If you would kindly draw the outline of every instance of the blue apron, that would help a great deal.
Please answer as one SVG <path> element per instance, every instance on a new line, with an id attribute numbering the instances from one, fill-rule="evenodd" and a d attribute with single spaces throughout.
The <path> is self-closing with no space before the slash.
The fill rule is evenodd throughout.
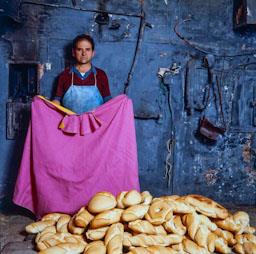
<path id="1" fill-rule="evenodd" d="M 103 104 L 103 99 L 101 95 L 97 86 L 97 83 L 96 74 L 94 74 L 95 84 L 91 86 L 82 86 L 74 85 L 73 82 L 74 75 L 74 71 L 72 71 L 72 78 L 71 85 L 66 92 L 62 100 L 62 105 L 78 114 L 79 114 L 90 111 L 95 108 Z"/>

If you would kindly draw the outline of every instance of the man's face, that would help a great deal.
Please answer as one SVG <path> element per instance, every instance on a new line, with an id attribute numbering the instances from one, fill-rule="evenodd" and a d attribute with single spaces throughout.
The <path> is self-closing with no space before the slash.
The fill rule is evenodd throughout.
<path id="1" fill-rule="evenodd" d="M 92 50 L 92 46 L 90 42 L 86 40 L 82 40 L 77 42 L 76 47 L 77 48 L 73 49 L 72 54 L 78 64 L 85 64 L 90 63 L 94 55 L 94 51 Z"/>

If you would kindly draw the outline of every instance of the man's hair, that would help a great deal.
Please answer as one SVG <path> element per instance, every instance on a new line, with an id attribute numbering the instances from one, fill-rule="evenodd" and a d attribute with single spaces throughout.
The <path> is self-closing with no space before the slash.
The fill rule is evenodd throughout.
<path id="1" fill-rule="evenodd" d="M 75 49 L 76 47 L 78 42 L 84 40 L 88 41 L 91 44 L 92 48 L 93 51 L 95 46 L 93 38 L 90 35 L 86 34 L 82 34 L 77 36 L 76 36 L 74 40 L 73 39 L 72 48 Z"/>

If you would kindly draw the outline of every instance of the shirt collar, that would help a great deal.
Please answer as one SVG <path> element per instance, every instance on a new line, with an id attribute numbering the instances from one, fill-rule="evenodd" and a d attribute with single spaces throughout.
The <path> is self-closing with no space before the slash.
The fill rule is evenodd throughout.
<path id="1" fill-rule="evenodd" d="M 91 72 L 95 75 L 96 75 L 97 71 L 95 67 L 93 66 L 95 65 L 91 65 L 91 69 L 87 71 L 84 75 L 81 75 L 81 74 L 74 65 L 70 68 L 70 73 L 74 72 L 75 73 L 80 76 L 80 77 L 84 79 L 84 78 L 88 77 Z"/>

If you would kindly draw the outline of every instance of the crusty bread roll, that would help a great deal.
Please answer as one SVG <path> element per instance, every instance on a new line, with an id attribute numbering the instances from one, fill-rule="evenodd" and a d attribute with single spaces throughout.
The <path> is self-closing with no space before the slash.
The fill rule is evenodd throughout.
<path id="1" fill-rule="evenodd" d="M 52 220 L 56 221 L 57 222 L 61 216 L 66 215 L 62 213 L 52 213 L 44 215 L 41 219 L 41 221 Z"/>
<path id="2" fill-rule="evenodd" d="M 233 252 L 240 254 L 245 254 L 245 252 L 242 244 L 237 243 L 237 244 L 234 245 L 232 251 L 233 249 Z"/>
<path id="3" fill-rule="evenodd" d="M 117 203 L 114 195 L 113 195 L 109 192 L 99 192 L 93 196 L 89 202 L 87 208 L 90 213 L 101 213 L 101 212 L 115 208 Z"/>
<path id="4" fill-rule="evenodd" d="M 243 246 L 245 253 L 246 254 L 256 254 L 256 243 L 249 242 L 245 242 L 243 245 Z"/>
<path id="5" fill-rule="evenodd" d="M 58 245 L 48 248 L 45 250 L 39 252 L 39 254 L 77 254 L 82 253 L 85 247 L 83 244 L 79 243 L 62 243 Z"/>
<path id="6" fill-rule="evenodd" d="M 215 251 L 219 253 L 226 254 L 227 254 L 231 253 L 231 249 L 228 247 L 227 243 L 224 239 L 219 237 L 215 242 Z"/>
<path id="7" fill-rule="evenodd" d="M 58 245 L 58 244 L 66 242 L 66 238 L 72 237 L 72 234 L 68 233 L 57 233 L 53 235 L 52 235 L 49 237 L 42 239 L 41 240 L 37 242 L 37 249 L 40 250 L 44 250 L 50 247 Z M 77 241 L 75 240 L 74 242 L 76 243 Z"/>
<path id="8" fill-rule="evenodd" d="M 167 232 L 176 234 L 181 235 L 185 235 L 186 231 L 186 227 L 182 224 L 181 217 L 179 215 L 175 215 L 173 218 L 168 221 L 164 222 L 163 227 L 164 225 L 164 227 Z"/>
<path id="9" fill-rule="evenodd" d="M 197 244 L 190 240 L 186 238 L 182 241 L 182 245 L 185 252 L 186 250 L 186 253 L 193 254 L 209 254 L 209 251 L 208 250 L 197 245 Z"/>
<path id="10" fill-rule="evenodd" d="M 107 226 L 105 227 L 94 229 L 89 229 L 86 231 L 86 235 L 87 239 L 95 241 L 96 240 L 98 240 L 103 239 L 109 227 Z"/>
<path id="11" fill-rule="evenodd" d="M 68 229 L 70 233 L 79 235 L 84 234 L 82 233 L 86 230 L 84 229 L 86 228 L 78 227 L 74 224 L 74 220 L 76 215 L 74 215 L 70 220 L 68 224 Z"/>
<path id="12" fill-rule="evenodd" d="M 141 194 L 142 199 L 141 204 L 148 205 L 150 205 L 152 201 L 153 198 L 151 194 L 149 194 L 151 193 L 147 191 L 143 191 Z"/>
<path id="13" fill-rule="evenodd" d="M 103 242 L 104 241 L 94 241 L 92 242 L 87 245 L 86 246 L 84 250 L 84 253 L 82 254 L 106 254 L 106 247 Z"/>
<path id="14" fill-rule="evenodd" d="M 42 231 L 47 227 L 55 225 L 56 221 L 52 220 L 47 220 L 43 221 L 40 221 L 32 223 L 26 226 L 25 229 L 27 233 L 38 233 Z"/>
<path id="15" fill-rule="evenodd" d="M 213 231 L 217 229 L 217 225 L 213 222 L 207 217 L 206 216 L 201 214 L 202 215 L 198 215 L 200 220 L 200 223 L 206 225 L 210 231 Z"/>
<path id="16" fill-rule="evenodd" d="M 138 191 L 134 190 L 130 190 L 132 191 L 126 191 L 119 193 L 116 199 L 117 199 L 117 207 L 120 208 L 124 208 L 139 204 L 141 203 L 142 199 L 141 195 Z"/>
<path id="17" fill-rule="evenodd" d="M 35 243 L 37 243 L 46 239 L 56 234 L 56 227 L 54 226 L 50 226 L 48 227 L 47 227 L 41 232 L 37 234 L 35 239 Z"/>
<path id="18" fill-rule="evenodd" d="M 56 228 L 57 232 L 63 233 L 68 232 L 68 224 L 71 218 L 71 216 L 69 215 L 63 214 L 65 215 L 60 216 L 60 217 L 57 222 L 56 224 Z"/>
<path id="19" fill-rule="evenodd" d="M 146 249 L 148 248 L 142 247 L 134 247 L 130 248 L 130 251 L 126 254 L 152 254 Z"/>
<path id="20" fill-rule="evenodd" d="M 111 225 L 107 231 L 104 242 L 107 249 L 107 253 L 110 254 L 122 254 L 123 252 L 123 244 L 122 246 L 124 231 L 124 227 L 122 223 L 116 223 L 112 225 Z"/>
<path id="21" fill-rule="evenodd" d="M 158 201 L 161 200 L 167 203 L 171 208 L 174 214 L 182 214 L 191 213 L 195 211 L 195 210 L 193 207 L 186 203 L 184 198 L 183 197 L 175 196 L 177 195 L 174 195 L 170 196 L 161 196 L 163 197 L 153 199 L 153 203 Z"/>
<path id="22" fill-rule="evenodd" d="M 154 226 L 155 230 L 156 230 L 156 234 L 161 235 L 167 235 L 167 233 L 163 226 L 161 225 L 157 226 Z"/>
<path id="23" fill-rule="evenodd" d="M 256 227 L 250 226 L 249 226 L 245 228 L 243 233 L 254 234 L 256 231 Z"/>
<path id="24" fill-rule="evenodd" d="M 162 225 L 158 226 L 154 226 L 149 222 L 146 220 L 138 220 L 130 222 L 129 221 L 128 227 L 134 232 L 138 233 L 151 234 L 151 235 L 158 234 L 162 234 L 166 235 L 167 234 Z"/>
<path id="25" fill-rule="evenodd" d="M 147 220 L 152 224 L 158 226 L 156 225 L 160 225 L 167 221 L 169 221 L 173 216 L 171 208 L 165 201 L 159 200 L 152 203 L 149 208 L 148 211 L 145 216 L 146 220 Z"/>
<path id="26" fill-rule="evenodd" d="M 177 195 L 169 195 L 167 196 L 162 196 L 154 198 L 153 197 L 152 203 L 153 203 L 160 200 L 167 202 L 171 202 L 178 199 L 179 198 L 181 197 Z"/>
<path id="27" fill-rule="evenodd" d="M 37 245 L 37 249 L 40 250 L 44 250 L 50 247 L 52 247 L 60 244 L 61 243 L 74 243 L 83 244 L 84 246 L 87 244 L 83 238 L 82 236 L 77 235 L 73 235 L 69 233 L 57 233 L 49 237 L 48 238 L 38 242 Z"/>
<path id="28" fill-rule="evenodd" d="M 123 211 L 122 209 L 114 208 L 115 209 L 105 211 L 96 215 L 91 222 L 91 228 L 94 229 L 103 227 L 111 225 L 111 224 L 119 222 Z"/>
<path id="29" fill-rule="evenodd" d="M 130 222 L 129 221 L 128 227 L 132 230 L 137 233 L 152 234 L 152 235 L 157 233 L 156 232 L 156 231 L 153 225 L 149 222 L 145 220 L 138 220 Z"/>
<path id="30" fill-rule="evenodd" d="M 122 220 L 126 222 L 134 221 L 140 219 L 142 219 L 147 212 L 149 208 L 149 205 L 148 205 L 138 204 L 140 205 L 135 205 L 130 207 L 123 211 L 122 216 Z"/>
<path id="31" fill-rule="evenodd" d="M 219 227 L 222 229 L 240 234 L 241 234 L 248 229 L 249 225 L 249 216 L 246 212 L 240 211 L 238 211 L 232 215 L 230 214 L 226 219 L 222 220 L 216 220 L 214 221 L 217 225 Z"/>
<path id="32" fill-rule="evenodd" d="M 151 246 L 146 248 L 149 252 L 151 254 L 178 254 L 178 252 L 177 252 L 171 248 L 170 247 L 156 246 Z"/>
<path id="33" fill-rule="evenodd" d="M 89 213 L 85 207 L 82 207 L 78 212 L 75 217 L 74 220 L 74 224 L 79 227 L 86 227 L 94 217 L 93 215 Z"/>
<path id="34" fill-rule="evenodd" d="M 130 249 L 130 251 L 126 254 L 180 254 L 180 252 L 178 252 L 169 247 L 157 246 L 152 246 L 148 247 L 135 247 Z"/>
<path id="35" fill-rule="evenodd" d="M 192 240 L 193 239 L 195 238 L 195 235 L 198 229 L 200 224 L 201 224 L 201 220 L 199 215 L 195 212 L 193 213 L 184 215 L 182 218 L 182 221 L 185 226 L 186 226 L 188 234 Z"/>
<path id="36" fill-rule="evenodd" d="M 153 235 L 139 234 L 134 236 L 130 236 L 126 234 L 124 234 L 124 236 L 123 245 L 127 247 L 133 246 L 138 247 L 146 247 L 155 245 L 164 246 L 168 246 L 172 244 L 176 244 L 182 242 L 183 237 L 179 235 L 174 234 L 164 235 Z"/>
<path id="37" fill-rule="evenodd" d="M 252 234 L 240 234 L 242 235 L 237 234 L 236 236 L 235 234 L 235 238 L 237 242 L 237 243 L 242 244 L 244 244 L 246 242 L 252 242 L 256 244 L 256 236 Z"/>
<path id="38" fill-rule="evenodd" d="M 231 232 L 223 230 L 219 228 L 218 228 L 214 231 L 213 231 L 217 236 L 222 238 L 226 240 L 229 246 L 231 246 L 235 245 L 237 241 L 236 240 L 234 237 L 234 236 Z"/>
<path id="39" fill-rule="evenodd" d="M 216 202 L 211 199 L 208 198 L 200 195 L 195 195 L 190 194 L 192 195 L 187 195 L 185 198 L 185 202 L 189 204 L 190 206 L 194 207 L 196 211 L 205 215 L 212 218 L 217 218 L 224 219 L 228 217 L 228 213 L 227 209 L 222 206 Z"/>

